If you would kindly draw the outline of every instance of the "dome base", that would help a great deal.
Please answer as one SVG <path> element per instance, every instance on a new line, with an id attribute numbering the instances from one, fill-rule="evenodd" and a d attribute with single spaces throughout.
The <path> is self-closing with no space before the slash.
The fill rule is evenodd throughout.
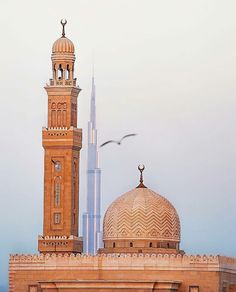
<path id="1" fill-rule="evenodd" d="M 173 249 L 169 248 L 170 249 L 164 248 L 131 248 L 133 247 L 127 248 L 116 247 L 118 248 L 109 247 L 111 248 L 101 248 L 98 250 L 98 254 L 110 254 L 114 253 L 119 254 L 137 254 L 141 253 L 146 254 L 173 254 L 178 255 L 176 254 L 184 255 L 185 253 L 184 251 L 180 250 Z"/>
<path id="2" fill-rule="evenodd" d="M 131 239 L 121 239 L 105 240 L 104 243 L 104 247 L 99 250 L 100 255 L 102 253 L 108 254 L 113 253 L 136 253 L 167 254 L 184 254 L 184 251 L 180 250 L 179 247 L 179 242 L 173 241 L 165 241 L 167 240 L 160 241 L 153 239 L 135 239 L 129 238 Z"/>

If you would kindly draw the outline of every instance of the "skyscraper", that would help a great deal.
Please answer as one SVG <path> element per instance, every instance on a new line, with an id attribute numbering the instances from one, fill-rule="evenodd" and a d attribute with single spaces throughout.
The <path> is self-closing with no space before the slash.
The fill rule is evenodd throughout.
<path id="1" fill-rule="evenodd" d="M 101 216 L 100 212 L 101 208 L 101 171 L 98 164 L 97 138 L 96 119 L 96 111 L 95 90 L 94 75 L 92 78 L 92 90 L 91 94 L 90 115 L 90 120 L 88 123 L 88 145 L 87 168 L 87 211 L 83 215 L 83 252 L 87 254 L 96 254 L 99 247 L 101 247 L 102 237 L 101 238 L 100 224 Z"/>

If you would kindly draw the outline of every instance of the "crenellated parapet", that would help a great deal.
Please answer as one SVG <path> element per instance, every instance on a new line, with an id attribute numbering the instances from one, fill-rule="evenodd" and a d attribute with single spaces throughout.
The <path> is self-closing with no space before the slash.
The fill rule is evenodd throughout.
<path id="1" fill-rule="evenodd" d="M 178 261 L 189 263 L 218 263 L 223 260 L 224 262 L 235 263 L 236 266 L 236 258 L 223 257 L 216 255 L 198 255 L 164 254 L 114 254 L 116 253 L 108 254 L 89 255 L 83 254 L 67 254 L 69 253 L 62 254 L 49 253 L 45 254 L 10 254 L 10 261 L 15 262 L 34 262 L 38 260 L 40 262 L 45 262 L 52 259 L 56 260 L 59 259 L 63 259 L 66 261 L 69 259 L 78 261 L 78 262 L 86 260 L 91 261 L 91 259 L 95 260 L 97 259 L 101 259 L 113 261 L 115 259 L 122 261 L 126 259 L 131 260 L 137 260 L 142 259 L 140 260 L 148 259 L 146 260 L 165 261 L 173 261 L 180 262 Z"/>
<path id="2" fill-rule="evenodd" d="M 138 269 L 173 270 L 208 270 L 215 271 L 231 269 L 236 271 L 236 258 L 232 258 L 212 255 L 198 255 L 164 254 L 103 254 L 92 256 L 94 255 L 74 254 L 58 254 L 52 253 L 50 254 L 20 254 L 10 255 L 10 269 L 14 270 L 23 269 L 48 269 L 52 268 L 59 269 L 69 266 L 73 269 L 74 268 L 83 270 L 86 269 L 128 269 Z"/>
<path id="3" fill-rule="evenodd" d="M 45 255 L 43 254 L 13 254 L 15 255 L 10 255 L 9 260 L 10 264 L 13 263 L 44 263 L 45 261 Z"/>
<path id="4" fill-rule="evenodd" d="M 184 288 L 191 284 L 198 284 L 203 292 L 208 292 L 209 284 L 209 279 L 211 279 L 212 291 L 220 291 L 216 283 L 219 275 L 224 276 L 226 280 L 229 274 L 233 282 L 236 278 L 236 258 L 225 257 L 217 255 L 198 255 L 164 254 L 118 254 L 114 253 L 110 254 L 89 255 L 69 253 L 42 253 L 40 254 L 18 254 L 10 255 L 9 264 L 9 292 L 28 291 L 29 283 L 33 287 L 40 285 L 44 288 L 53 288 L 57 285 L 64 288 L 76 285 L 77 288 L 92 286 L 94 292 L 99 287 L 104 287 L 110 283 L 110 285 L 120 285 L 123 289 L 126 285 L 135 285 L 129 281 L 133 279 L 133 275 L 138 275 L 134 282 L 140 287 L 140 281 L 147 283 L 147 275 L 149 275 L 148 280 L 152 283 L 167 283 L 178 280 Z M 28 283 L 19 281 L 19 279 L 24 279 L 28 279 Z M 52 279 L 52 274 L 57 275 L 57 279 Z M 188 290 L 176 290 L 175 291 L 186 291 Z M 174 290 L 164 290 L 168 292 Z M 99 275 L 103 275 L 101 279 Z M 112 284 L 109 281 L 113 280 Z"/>
<path id="5" fill-rule="evenodd" d="M 219 261 L 220 269 L 223 270 L 235 270 L 236 266 L 236 257 L 219 256 L 218 259 L 219 257 Z"/>

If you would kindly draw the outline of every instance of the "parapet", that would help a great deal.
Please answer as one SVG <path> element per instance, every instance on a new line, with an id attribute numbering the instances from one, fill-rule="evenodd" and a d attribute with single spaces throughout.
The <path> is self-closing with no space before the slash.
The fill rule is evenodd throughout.
<path id="1" fill-rule="evenodd" d="M 74 268 L 83 270 L 84 269 L 119 269 L 119 268 L 132 270 L 143 269 L 145 266 L 145 269 L 165 270 L 190 270 L 225 271 L 229 269 L 236 272 L 236 258 L 234 258 L 216 255 L 198 255 L 164 254 L 103 254 L 92 256 L 94 255 L 74 254 L 53 254 L 19 254 L 10 255 L 9 265 L 11 270 L 26 269 L 43 269 L 58 268 L 68 266 L 72 269 Z"/>

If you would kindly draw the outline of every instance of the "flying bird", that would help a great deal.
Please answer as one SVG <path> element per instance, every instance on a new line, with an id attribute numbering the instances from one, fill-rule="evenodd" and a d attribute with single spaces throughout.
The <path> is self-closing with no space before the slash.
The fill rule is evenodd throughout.
<path id="1" fill-rule="evenodd" d="M 112 140 L 107 141 L 100 145 L 100 147 L 102 147 L 110 143 L 116 143 L 117 145 L 121 145 L 122 141 L 127 138 L 130 137 L 138 135 L 136 134 L 128 134 L 124 136 L 118 141 Z"/>

